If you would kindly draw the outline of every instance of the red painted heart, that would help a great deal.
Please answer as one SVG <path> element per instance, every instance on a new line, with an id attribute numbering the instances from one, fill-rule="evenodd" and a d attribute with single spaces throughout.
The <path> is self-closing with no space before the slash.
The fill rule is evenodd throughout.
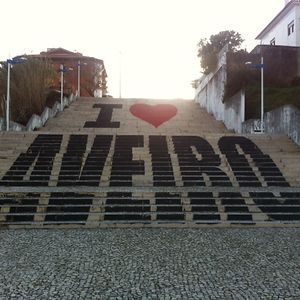
<path id="1" fill-rule="evenodd" d="M 143 120 L 153 125 L 153 126 L 157 128 L 158 127 L 165 122 L 169 120 L 177 114 L 177 109 L 174 105 L 168 104 L 164 104 L 150 105 L 142 103 L 138 103 L 136 104 L 135 104 L 130 107 L 130 111 L 134 116 Z"/>

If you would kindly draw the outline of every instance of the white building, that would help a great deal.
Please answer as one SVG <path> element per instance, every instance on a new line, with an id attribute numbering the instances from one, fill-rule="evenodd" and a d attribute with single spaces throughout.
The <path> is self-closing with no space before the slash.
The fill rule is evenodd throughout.
<path id="1" fill-rule="evenodd" d="M 291 46 L 295 46 L 300 47 L 300 0 L 285 0 L 285 6 L 275 17 L 262 31 L 255 39 L 261 40 L 261 44 L 265 44 Z"/>

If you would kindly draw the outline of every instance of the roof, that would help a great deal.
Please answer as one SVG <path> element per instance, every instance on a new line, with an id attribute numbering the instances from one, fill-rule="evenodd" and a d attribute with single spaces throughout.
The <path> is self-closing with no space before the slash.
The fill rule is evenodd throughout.
<path id="1" fill-rule="evenodd" d="M 53 60 L 58 59 L 69 59 L 86 60 L 90 60 L 103 64 L 103 60 L 92 57 L 87 56 L 83 56 L 82 54 L 78 52 L 74 52 L 67 50 L 63 48 L 48 48 L 47 51 L 40 52 L 40 54 L 34 55 L 29 55 L 35 57 L 48 58 Z"/>
<path id="2" fill-rule="evenodd" d="M 41 55 L 54 56 L 74 56 L 78 57 L 82 56 L 82 54 L 78 52 L 73 52 L 60 47 L 58 48 L 48 48 L 47 51 L 44 51 L 40 53 Z"/>
<path id="3" fill-rule="evenodd" d="M 276 25 L 277 25 L 282 18 L 293 8 L 300 5 L 300 0 L 290 0 L 285 6 L 274 18 L 258 35 L 255 39 L 260 39 Z"/>
<path id="4" fill-rule="evenodd" d="M 40 52 L 40 54 L 37 54 L 25 55 L 29 57 L 40 58 L 49 59 L 54 62 L 60 61 L 61 62 L 68 60 L 74 60 L 84 62 L 84 61 L 102 65 L 103 69 L 102 73 L 106 76 L 107 76 L 107 74 L 103 60 L 95 58 L 96 57 L 85 56 L 78 52 L 74 52 L 67 50 L 63 48 L 48 48 L 47 51 Z"/>

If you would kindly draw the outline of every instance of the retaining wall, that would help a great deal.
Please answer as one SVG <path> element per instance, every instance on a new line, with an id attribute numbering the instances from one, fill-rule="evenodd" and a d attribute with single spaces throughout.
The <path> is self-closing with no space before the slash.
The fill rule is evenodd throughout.
<path id="1" fill-rule="evenodd" d="M 196 91 L 195 100 L 201 107 L 205 107 L 207 111 L 211 114 L 218 120 L 223 121 L 227 128 L 239 133 L 242 131 L 242 123 L 245 119 L 245 94 L 242 90 L 225 102 L 223 102 L 224 95 L 227 78 L 227 48 L 225 47 L 220 53 L 218 59 L 218 66 L 215 71 L 202 77 L 199 85 Z"/>
<path id="2" fill-rule="evenodd" d="M 272 111 L 268 112 L 264 115 L 264 129 L 265 133 L 274 134 L 287 134 L 296 144 L 300 145 L 300 110 L 295 107 L 296 106 L 290 105 L 286 105 Z M 242 124 L 242 133 L 252 133 L 256 132 L 259 127 L 260 129 L 260 120 L 254 119 L 256 120 L 252 119 L 247 121 Z"/>
<path id="3" fill-rule="evenodd" d="M 43 112 L 40 116 L 33 114 L 26 126 L 20 124 L 12 121 L 10 123 L 10 131 L 32 131 L 39 128 L 43 127 L 48 120 L 49 119 L 54 117 L 62 110 L 69 106 L 77 97 L 72 94 L 68 98 L 64 97 L 61 110 L 61 103 L 57 102 L 56 101 L 52 108 L 46 107 Z M 5 131 L 6 129 L 6 123 L 5 118 L 0 118 L 0 131 Z"/>

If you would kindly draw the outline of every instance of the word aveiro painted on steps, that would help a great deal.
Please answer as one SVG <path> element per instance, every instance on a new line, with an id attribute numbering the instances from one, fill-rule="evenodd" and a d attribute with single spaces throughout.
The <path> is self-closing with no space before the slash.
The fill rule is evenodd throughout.
<path id="1" fill-rule="evenodd" d="M 245 137 L 235 136 L 224 136 L 219 139 L 216 152 L 207 139 L 197 136 L 168 136 L 152 135 L 148 137 L 139 135 L 96 135 L 93 141 L 88 143 L 88 135 L 72 135 L 68 136 L 67 146 L 62 146 L 63 135 L 43 135 L 37 136 L 26 152 L 20 154 L 7 172 L 0 180 L 0 185 L 24 186 L 25 185 L 47 186 L 52 179 L 52 186 L 65 186 L 80 185 L 99 186 L 102 181 L 107 180 L 110 186 L 137 186 L 136 177 L 146 180 L 150 179 L 154 186 L 232 186 L 234 182 L 240 186 L 290 186 L 279 169 L 269 155 L 263 153 L 257 145 Z M 141 155 L 137 158 L 136 154 L 138 150 Z M 55 164 L 55 169 L 52 173 Z"/>

